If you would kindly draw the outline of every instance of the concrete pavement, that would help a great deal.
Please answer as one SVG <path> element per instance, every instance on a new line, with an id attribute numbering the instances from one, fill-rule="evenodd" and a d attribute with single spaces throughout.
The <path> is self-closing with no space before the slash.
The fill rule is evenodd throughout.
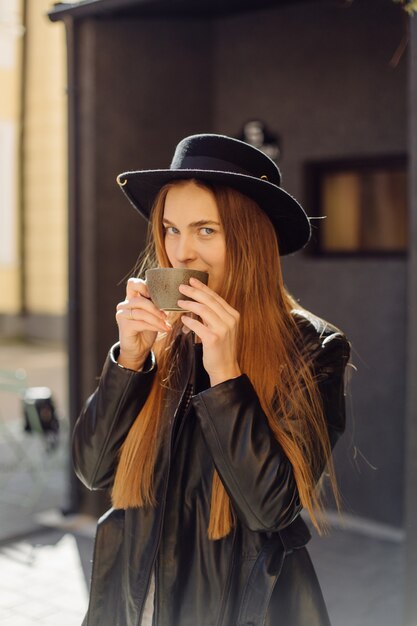
<path id="1" fill-rule="evenodd" d="M 56 530 L 26 536 L 22 541 L 7 544 L 0 547 L 0 576 L 1 580 L 0 603 L 0 624 L 6 626 L 79 626 L 85 613 L 88 599 L 88 583 L 90 575 L 90 563 L 93 543 L 91 538 Z"/>
<path id="2" fill-rule="evenodd" d="M 60 511 L 68 509 L 67 489 L 69 470 L 67 391 L 67 358 L 62 346 L 15 343 L 0 343 L 0 370 L 12 371 L 23 367 L 26 373 L 28 386 L 46 386 L 50 388 L 61 424 L 59 444 L 56 450 L 48 450 L 42 437 L 24 432 L 21 399 L 14 393 L 0 391 L 0 625 L 5 626 L 79 626 L 87 607 L 88 594 L 95 527 L 95 520 L 81 516 L 63 516 Z"/>

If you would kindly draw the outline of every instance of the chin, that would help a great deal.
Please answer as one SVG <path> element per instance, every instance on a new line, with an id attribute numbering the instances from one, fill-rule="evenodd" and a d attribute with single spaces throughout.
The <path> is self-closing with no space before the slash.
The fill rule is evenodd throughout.
<path id="1" fill-rule="evenodd" d="M 220 286 L 216 280 L 210 280 L 210 278 L 209 276 L 208 287 L 211 289 L 217 293 L 218 293 Z"/>

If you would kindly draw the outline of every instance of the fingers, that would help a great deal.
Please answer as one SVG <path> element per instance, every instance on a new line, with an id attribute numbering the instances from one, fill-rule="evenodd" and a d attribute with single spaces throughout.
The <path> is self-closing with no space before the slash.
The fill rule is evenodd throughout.
<path id="1" fill-rule="evenodd" d="M 131 277 L 128 281 L 126 287 L 126 299 L 130 300 L 130 299 L 135 297 L 140 296 L 150 299 L 150 294 L 147 286 L 145 281 L 139 278 Z"/>
<path id="2" fill-rule="evenodd" d="M 134 278 L 130 278 L 127 283 L 126 292 L 126 299 L 118 304 L 116 308 L 116 321 L 120 326 L 120 323 L 127 324 L 131 331 L 138 332 L 149 330 L 160 332 L 166 332 L 172 328 L 167 319 L 166 313 L 157 308 L 154 303 L 150 300 L 148 287 L 142 279 Z"/>
<path id="3" fill-rule="evenodd" d="M 117 310 L 124 309 L 139 309 L 144 310 L 155 315 L 159 318 L 165 320 L 167 316 L 165 312 L 156 307 L 154 303 L 150 300 L 145 297 L 137 296 L 138 297 L 127 298 L 122 302 L 118 303 L 116 308 Z"/>
<path id="4" fill-rule="evenodd" d="M 179 288 L 180 292 L 193 299 L 191 301 L 179 300 L 178 305 L 183 308 L 195 313 L 201 317 L 208 323 L 215 323 L 219 319 L 231 323 L 235 323 L 239 321 L 240 314 L 215 292 L 196 279 L 191 278 L 192 285 L 181 285 Z"/>
<path id="5" fill-rule="evenodd" d="M 237 329 L 239 324 L 240 314 L 215 292 L 207 287 L 199 281 L 194 281 L 194 286 L 180 285 L 180 292 L 194 299 L 195 300 L 178 300 L 178 305 L 188 311 L 199 316 L 200 320 L 196 320 L 186 315 L 182 316 L 181 319 L 185 327 L 195 332 L 206 346 L 216 344 L 217 342 L 234 344 Z"/>
<path id="6" fill-rule="evenodd" d="M 165 312 L 158 309 L 151 300 L 148 288 L 146 284 L 142 279 L 134 278 L 130 278 L 127 283 L 126 292 L 126 299 L 117 305 L 117 310 L 124 309 L 143 309 L 155 315 L 164 321 L 167 316 Z"/>
<path id="7" fill-rule="evenodd" d="M 214 307 L 218 305 L 232 315 L 238 312 L 232 307 L 220 296 L 206 285 L 197 279 L 193 278 L 190 278 L 190 285 L 180 285 L 179 289 L 181 293 L 183 293 L 194 300 L 207 304 L 209 304 Z"/>
<path id="8" fill-rule="evenodd" d="M 188 312 L 196 314 L 208 326 L 212 327 L 220 325 L 228 325 L 228 322 L 233 323 L 233 318 L 228 314 L 224 312 L 222 316 L 207 305 L 192 301 L 186 300 L 178 300 L 178 306 L 184 309 L 184 312 Z"/>
<path id="9" fill-rule="evenodd" d="M 185 335 L 192 331 L 200 338 L 203 343 L 207 341 L 208 335 L 207 336 L 208 327 L 203 324 L 199 321 L 185 315 L 181 316 L 181 320 L 183 323 L 183 327 L 182 331 Z"/>
<path id="10" fill-rule="evenodd" d="M 130 322 L 132 327 L 137 331 L 149 330 L 163 332 L 171 330 L 172 326 L 165 317 L 165 314 L 163 318 L 144 309 L 130 307 L 127 302 L 117 305 L 116 320 L 119 324 L 122 318 L 126 323 Z"/>

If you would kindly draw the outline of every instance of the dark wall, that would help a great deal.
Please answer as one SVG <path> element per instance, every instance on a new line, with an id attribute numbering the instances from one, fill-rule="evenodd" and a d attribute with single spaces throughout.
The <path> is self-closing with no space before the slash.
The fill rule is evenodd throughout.
<path id="1" fill-rule="evenodd" d="M 185 134 L 211 125 L 209 31 L 205 23 L 195 23 L 191 31 L 183 21 L 130 21 L 88 20 L 81 23 L 78 38 L 80 62 L 79 105 L 79 151 L 78 174 L 80 181 L 79 207 L 80 219 L 80 252 L 85 257 L 80 274 L 83 304 L 83 344 L 91 347 L 85 366 L 87 377 L 103 362 L 110 341 L 118 339 L 114 319 L 115 305 L 124 296 L 125 280 L 143 247 L 146 228 L 145 222 L 128 203 L 116 184 L 116 175 L 125 170 L 169 166 L 173 145 Z"/>
<path id="2" fill-rule="evenodd" d="M 144 225 L 114 183 L 117 173 L 125 170 L 168 166 L 177 139 L 194 132 L 214 131 L 235 135 L 246 118 L 262 117 L 282 136 L 284 187 L 308 206 L 303 179 L 303 164 L 309 160 L 406 152 L 406 59 L 394 70 L 387 65 L 403 35 L 402 11 L 389 0 L 363 0 L 343 9 L 335 3 L 302 4 L 218 20 L 87 20 L 79 23 L 76 45 L 79 57 L 78 111 L 79 243 L 81 291 L 79 309 L 81 332 L 80 401 L 93 389 L 108 347 L 117 337 L 114 315 L 115 305 L 124 295 L 124 280 L 144 243 Z M 354 373 L 348 405 L 348 432 L 336 449 L 336 463 L 348 512 L 390 524 L 401 525 L 403 488 L 406 259 L 317 259 L 301 253 L 283 261 L 286 283 L 303 305 L 344 329 L 353 345 Z"/>
<path id="3" fill-rule="evenodd" d="M 368 0 L 343 8 L 335 2 L 298 5 L 218 21 L 215 31 L 214 127 L 221 132 L 236 133 L 244 119 L 261 117 L 282 136 L 283 187 L 302 201 L 308 213 L 309 200 L 304 191 L 303 168 L 305 162 L 314 160 L 406 152 L 406 58 L 394 69 L 388 66 L 390 59 L 402 39 L 404 23 L 401 9 L 390 2 Z M 284 260 L 285 283 L 303 305 L 342 328 L 353 344 L 353 362 L 357 369 L 351 384 L 351 398 L 348 403 L 348 432 L 338 445 L 336 459 L 346 508 L 351 513 L 395 525 L 402 525 L 405 388 L 406 259 L 320 259 L 301 253 Z"/>
<path id="4" fill-rule="evenodd" d="M 78 343 L 77 366 L 72 368 L 71 389 L 78 389 L 72 402 L 72 420 L 76 418 L 82 404 L 95 387 L 108 349 L 118 339 L 115 317 L 116 303 L 124 299 L 126 278 L 130 275 L 137 258 L 144 247 L 146 228 L 145 222 L 126 200 L 116 183 L 116 174 L 127 170 L 169 166 L 173 146 L 187 133 L 211 127 L 211 36 L 209 23 L 194 21 L 191 30 L 184 21 L 149 20 L 144 22 L 127 20 L 121 21 L 90 19 L 77 24 L 75 35 L 76 64 L 75 75 L 76 111 L 75 166 L 75 199 L 71 210 L 76 213 L 72 251 L 78 260 L 77 279 L 79 292 L 70 305 L 78 326 Z M 99 497 L 82 491 L 78 506 L 87 511 L 103 510 L 108 504 Z"/>

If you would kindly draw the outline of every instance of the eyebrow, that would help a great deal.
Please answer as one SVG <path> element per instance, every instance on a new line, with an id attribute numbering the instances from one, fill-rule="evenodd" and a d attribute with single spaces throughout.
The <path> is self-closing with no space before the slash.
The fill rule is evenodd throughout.
<path id="1" fill-rule="evenodd" d="M 205 226 L 209 224 L 220 226 L 220 223 L 217 222 L 213 220 L 198 220 L 200 221 L 193 222 L 188 225 L 190 227 L 201 227 Z M 175 224 L 169 220 L 165 218 L 163 218 L 163 223 L 167 225 L 174 226 L 175 226 Z"/>

